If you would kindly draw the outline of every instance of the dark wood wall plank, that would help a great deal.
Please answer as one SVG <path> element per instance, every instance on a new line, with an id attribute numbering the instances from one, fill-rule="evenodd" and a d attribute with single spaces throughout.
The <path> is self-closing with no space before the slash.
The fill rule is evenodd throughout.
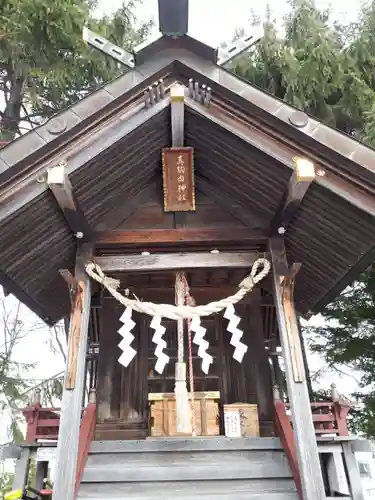
<path id="1" fill-rule="evenodd" d="M 115 313 L 116 305 L 115 300 L 105 300 L 100 311 L 100 332 L 98 372 L 97 393 L 97 416 L 98 422 L 103 422 L 111 418 L 112 414 L 111 409 L 112 397 L 114 389 L 113 384 L 115 377 L 115 371 L 118 363 L 116 358 L 117 352 L 118 336 L 117 338 L 118 319 Z"/>
<path id="2" fill-rule="evenodd" d="M 273 399 L 271 373 L 269 360 L 267 352 L 265 348 L 265 336 L 261 306 L 261 298 L 260 289 L 255 288 L 252 292 L 252 303 L 247 307 L 246 316 L 246 321 L 249 326 L 250 335 L 249 342 L 249 350 L 253 360 L 252 365 L 254 369 L 254 373 L 256 397 L 259 410 L 259 416 L 261 420 L 268 421 L 273 421 Z"/>
<path id="3" fill-rule="evenodd" d="M 186 228 L 223 227 L 237 227 L 235 228 L 245 227 L 241 221 L 217 203 L 211 200 L 201 193 L 197 192 L 196 197 L 196 211 L 184 213 L 184 218 L 182 226 Z M 175 226 L 175 221 L 172 213 L 164 213 L 162 201 L 160 194 L 156 192 L 150 199 L 136 210 L 127 218 L 117 225 L 116 230 L 127 229 L 132 230 L 151 229 L 173 229 Z"/>

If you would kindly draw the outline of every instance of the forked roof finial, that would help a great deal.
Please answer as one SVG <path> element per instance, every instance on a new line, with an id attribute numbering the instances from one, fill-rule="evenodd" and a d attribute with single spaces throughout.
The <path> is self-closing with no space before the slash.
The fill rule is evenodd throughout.
<path id="1" fill-rule="evenodd" d="M 159 22 L 159 29 L 162 34 L 166 36 L 179 37 L 186 35 L 188 32 L 189 8 L 189 0 L 158 0 Z"/>

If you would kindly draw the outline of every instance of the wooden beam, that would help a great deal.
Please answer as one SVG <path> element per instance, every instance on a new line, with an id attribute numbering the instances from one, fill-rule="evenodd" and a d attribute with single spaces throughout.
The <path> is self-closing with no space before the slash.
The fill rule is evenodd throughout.
<path id="1" fill-rule="evenodd" d="M 68 176 L 65 171 L 66 167 L 65 163 L 63 162 L 59 164 L 59 165 L 48 170 L 47 179 L 47 183 L 65 217 L 71 230 L 76 237 L 85 241 L 91 241 L 93 233 L 85 217 L 73 192 L 72 186 Z"/>
<path id="2" fill-rule="evenodd" d="M 70 390 L 74 390 L 76 385 L 79 346 L 81 337 L 81 328 L 83 309 L 83 301 L 82 303 L 84 288 L 84 283 L 80 281 L 75 290 L 75 298 L 73 303 L 73 307 L 71 319 L 71 325 L 69 333 L 68 342 L 67 368 L 65 379 L 65 389 Z"/>
<path id="3" fill-rule="evenodd" d="M 78 282 L 71 273 L 68 269 L 61 269 L 60 268 L 59 273 L 63 279 L 64 279 L 71 289 L 75 289 L 78 290 L 79 286 L 80 286 Z"/>
<path id="4" fill-rule="evenodd" d="M 313 163 L 303 158 L 295 158 L 295 169 L 291 177 L 287 191 L 277 212 L 271 224 L 271 233 L 273 236 L 277 234 L 284 235 L 291 221 L 298 211 L 303 199 L 315 177 L 315 169 Z"/>
<path id="5" fill-rule="evenodd" d="M 74 306 L 71 316 L 68 343 L 68 359 L 65 376 L 65 385 L 62 402 L 57 453 L 56 474 L 53 491 L 54 500 L 74 500 L 78 453 L 78 448 L 84 388 L 88 331 L 90 312 L 91 289 L 89 276 L 85 273 L 84 264 L 91 259 L 92 254 L 90 244 L 80 244 L 77 254 L 75 277 L 80 286 L 74 300 Z"/>
<path id="6" fill-rule="evenodd" d="M 232 268 L 250 268 L 259 257 L 259 254 L 254 252 L 224 252 L 216 254 L 205 252 L 193 252 L 189 253 L 168 253 L 149 255 L 137 255 L 115 256 L 95 257 L 95 261 L 104 272 L 124 271 L 128 272 L 141 271 L 150 271 L 186 269 L 223 267 Z"/>
<path id="7" fill-rule="evenodd" d="M 170 95 L 171 105 L 171 127 L 172 147 L 184 147 L 184 114 L 185 87 L 177 84 L 171 87 Z M 174 228 L 184 227 L 186 218 L 186 214 L 183 212 L 174 212 Z"/>
<path id="8" fill-rule="evenodd" d="M 184 246 L 192 244 L 211 244 L 214 249 L 216 243 L 236 243 L 247 244 L 266 243 L 267 239 L 266 231 L 259 229 L 250 229 L 246 228 L 230 229 L 181 229 L 172 229 L 129 231 L 109 231 L 96 233 L 95 238 L 96 247 L 105 246 L 137 246 L 170 245 L 172 244 Z"/>
<path id="9" fill-rule="evenodd" d="M 185 91 L 185 87 L 178 84 L 176 84 L 171 87 L 170 91 L 171 111 L 171 125 L 172 147 L 184 147 L 184 109 Z"/>
<path id="10" fill-rule="evenodd" d="M 289 400 L 291 405 L 293 426 L 297 447 L 298 461 L 301 477 L 304 500 L 325 500 L 325 493 L 315 434 L 303 361 L 296 314 L 293 301 L 293 293 L 294 277 L 289 272 L 283 239 L 279 237 L 270 240 L 270 251 L 273 268 L 274 298 L 278 322 L 280 339 L 283 351 Z"/>

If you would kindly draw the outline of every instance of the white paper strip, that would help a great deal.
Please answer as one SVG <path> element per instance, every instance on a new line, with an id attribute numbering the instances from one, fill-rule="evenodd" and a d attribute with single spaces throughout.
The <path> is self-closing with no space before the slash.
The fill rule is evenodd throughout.
<path id="1" fill-rule="evenodd" d="M 161 317 L 157 316 L 154 316 L 149 327 L 155 330 L 152 340 L 152 342 L 156 344 L 156 347 L 154 353 L 157 358 L 157 361 L 155 367 L 155 371 L 162 375 L 164 370 L 170 359 L 163 351 L 167 346 L 166 341 L 162 338 L 166 330 L 161 324 Z"/>
<path id="2" fill-rule="evenodd" d="M 202 371 L 206 374 L 208 374 L 210 366 L 213 362 L 213 357 L 206 352 L 209 347 L 209 342 L 204 339 L 206 332 L 206 328 L 201 326 L 201 321 L 199 316 L 193 316 L 190 327 L 191 331 L 196 333 L 195 334 L 192 342 L 199 346 L 198 352 L 198 356 L 202 359 L 202 367 L 201 365 Z"/>
<path id="3" fill-rule="evenodd" d="M 241 422 L 240 415 L 239 411 L 224 411 L 224 420 L 225 436 L 232 438 L 237 438 L 241 437 Z"/>
<path id="4" fill-rule="evenodd" d="M 127 307 L 124 312 L 120 318 L 120 320 L 123 324 L 118 332 L 123 338 L 118 346 L 123 352 L 118 360 L 120 364 L 126 367 L 128 366 L 136 354 L 136 350 L 131 346 L 131 344 L 135 338 L 131 331 L 135 327 L 135 322 L 131 319 L 132 313 L 132 308 Z"/>
<path id="5" fill-rule="evenodd" d="M 227 329 L 232 335 L 230 342 L 231 345 L 235 347 L 233 355 L 234 359 L 241 363 L 246 352 L 248 351 L 248 347 L 240 341 L 243 335 L 243 331 L 238 328 L 237 327 L 241 320 L 239 316 L 236 315 L 234 306 L 231 303 L 227 308 L 224 314 L 224 317 L 229 320 L 228 324 Z"/>

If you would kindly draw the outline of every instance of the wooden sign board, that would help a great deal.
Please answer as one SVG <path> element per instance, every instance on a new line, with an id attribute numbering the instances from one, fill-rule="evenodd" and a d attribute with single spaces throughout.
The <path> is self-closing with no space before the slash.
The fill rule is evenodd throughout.
<path id="1" fill-rule="evenodd" d="M 49 462 L 57 459 L 57 447 L 39 447 L 37 450 L 36 461 L 39 462 Z"/>
<path id="2" fill-rule="evenodd" d="M 163 173 L 164 207 L 164 212 L 172 212 L 195 211 L 194 159 L 194 152 L 193 148 L 187 147 L 181 148 L 164 148 L 162 153 Z"/>

